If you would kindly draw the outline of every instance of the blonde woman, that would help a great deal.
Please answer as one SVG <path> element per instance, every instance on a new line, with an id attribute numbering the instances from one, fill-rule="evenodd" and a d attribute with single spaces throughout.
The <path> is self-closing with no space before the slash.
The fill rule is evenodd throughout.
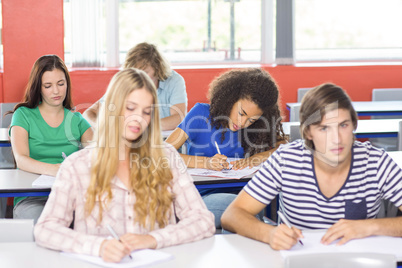
<path id="1" fill-rule="evenodd" d="M 133 250 L 148 248 L 159 248 L 194 241 L 213 235 L 215 231 L 213 214 L 207 210 L 180 157 L 173 147 L 162 142 L 155 86 L 146 73 L 137 69 L 129 68 L 117 73 L 111 81 L 107 90 L 105 102 L 100 112 L 100 122 L 96 148 L 82 150 L 70 156 L 61 166 L 47 204 L 35 228 L 36 244 L 52 249 L 98 256 L 109 262 L 118 262 Z M 106 239 L 109 235 L 108 224 L 116 231 L 121 241 L 114 239 Z M 74 211 L 74 229 L 68 228 L 73 220 Z"/>

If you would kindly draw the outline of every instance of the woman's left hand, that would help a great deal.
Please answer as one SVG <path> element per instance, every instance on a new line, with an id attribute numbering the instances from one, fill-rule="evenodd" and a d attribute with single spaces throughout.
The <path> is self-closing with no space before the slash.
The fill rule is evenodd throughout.
<path id="1" fill-rule="evenodd" d="M 157 246 L 157 242 L 153 236 L 149 235 L 142 235 L 136 234 L 128 233 L 124 235 L 119 238 L 126 244 L 130 246 L 130 250 L 132 251 L 140 249 L 155 249 Z"/>
<path id="2" fill-rule="evenodd" d="M 233 166 L 232 167 L 233 170 L 237 170 L 247 168 L 245 167 L 250 167 L 250 163 L 249 158 L 246 158 L 242 159 L 230 162 Z"/>
<path id="3" fill-rule="evenodd" d="M 242 159 L 230 162 L 233 166 L 232 169 L 236 170 L 243 169 L 247 167 L 251 168 L 255 166 L 257 166 L 261 164 L 261 159 L 257 157 L 252 156 L 252 157 Z"/>

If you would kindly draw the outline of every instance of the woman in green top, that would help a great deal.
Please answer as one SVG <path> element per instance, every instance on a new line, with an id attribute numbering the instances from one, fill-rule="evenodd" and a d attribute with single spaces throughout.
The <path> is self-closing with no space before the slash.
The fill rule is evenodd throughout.
<path id="1" fill-rule="evenodd" d="M 92 139 L 93 132 L 89 124 L 79 112 L 75 113 L 70 111 L 73 107 L 71 95 L 71 80 L 66 65 L 57 55 L 47 55 L 39 58 L 35 63 L 31 71 L 23 102 L 16 105 L 13 112 L 13 116 L 9 132 L 13 151 L 17 166 L 19 169 L 35 173 L 55 176 L 63 159 L 87 143 Z M 35 223 L 39 217 L 48 197 L 15 197 L 14 218 L 34 219 Z"/>

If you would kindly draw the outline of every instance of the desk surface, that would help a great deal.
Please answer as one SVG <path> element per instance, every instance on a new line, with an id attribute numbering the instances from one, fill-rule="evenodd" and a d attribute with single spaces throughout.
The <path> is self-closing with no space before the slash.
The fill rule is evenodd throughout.
<path id="1" fill-rule="evenodd" d="M 39 177 L 40 175 L 27 172 L 16 169 L 0 169 L 0 195 L 9 194 L 6 196 L 15 196 L 12 194 L 18 193 L 41 192 L 49 192 L 51 188 L 33 188 L 32 183 L 35 179 Z M 245 185 L 251 178 L 235 179 L 231 179 L 211 177 L 193 176 L 194 183 L 197 187 L 201 185 L 206 185 L 215 186 L 218 184 L 222 185 L 233 186 L 229 184 L 235 183 L 239 185 Z M 387 152 L 402 169 L 402 151 L 395 152 Z"/>
<path id="2" fill-rule="evenodd" d="M 399 123 L 402 119 L 373 119 L 369 120 L 358 120 L 358 126 L 355 133 L 358 138 L 381 137 L 397 137 L 399 130 Z M 300 125 L 300 122 L 284 122 L 282 123 L 285 136 L 290 134 L 290 125 Z"/>
<path id="3" fill-rule="evenodd" d="M 279 251 L 272 250 L 269 245 L 237 235 L 232 233 L 231 235 L 216 235 L 212 237 L 195 242 L 166 248 L 159 250 L 173 255 L 174 259 L 153 265 L 151 267 L 160 268 L 184 268 L 227 267 L 235 268 L 242 267 L 270 267 L 279 268 L 284 267 L 284 262 Z M 59 252 L 39 247 L 33 242 L 25 243 L 0 243 L 0 258 L 2 266 L 9 268 L 17 268 L 28 267 L 32 268 L 53 267 L 65 268 L 64 267 L 86 268 L 99 267 L 88 263 L 61 255 Z"/>
<path id="4" fill-rule="evenodd" d="M 389 113 L 388 115 L 401 115 L 402 113 L 402 101 L 353 101 L 352 104 L 356 111 L 359 115 L 383 115 Z M 286 105 L 288 109 L 301 105 L 301 103 L 287 103 Z"/>
<path id="5" fill-rule="evenodd" d="M 20 169 L 0 169 L 0 196 L 16 196 L 19 194 L 24 193 L 24 196 L 34 195 L 35 196 L 50 192 L 50 188 L 33 188 L 31 183 L 41 175 L 18 170 Z M 243 186 L 252 178 L 235 179 L 231 179 L 211 177 L 197 176 L 193 176 L 194 182 L 197 188 L 211 188 L 228 187 Z"/>
<path id="6" fill-rule="evenodd" d="M 162 249 L 160 250 L 174 255 L 174 259 L 151 266 L 153 267 L 167 268 L 218 267 L 283 267 L 283 261 L 280 253 L 271 249 L 269 245 L 237 235 L 234 234 L 230 235 L 217 235 L 200 241 Z M 28 243 L 0 243 L 0 258 L 2 267 L 13 268 L 29 267 L 31 268 L 54 267 L 73 267 L 77 268 L 98 267 L 91 264 L 63 256 L 58 252 L 39 247 L 33 242 Z"/>

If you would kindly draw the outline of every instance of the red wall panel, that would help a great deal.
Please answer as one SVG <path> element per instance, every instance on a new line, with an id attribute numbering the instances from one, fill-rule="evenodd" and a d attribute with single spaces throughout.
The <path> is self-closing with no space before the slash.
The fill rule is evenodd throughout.
<path id="1" fill-rule="evenodd" d="M 22 99 L 30 71 L 36 59 L 43 55 L 50 54 L 55 54 L 64 59 L 64 47 L 63 40 L 64 36 L 63 29 L 63 0 L 2 0 L 2 6 L 3 28 L 2 36 L 4 59 L 3 94 L 3 102 L 16 102 Z"/>

